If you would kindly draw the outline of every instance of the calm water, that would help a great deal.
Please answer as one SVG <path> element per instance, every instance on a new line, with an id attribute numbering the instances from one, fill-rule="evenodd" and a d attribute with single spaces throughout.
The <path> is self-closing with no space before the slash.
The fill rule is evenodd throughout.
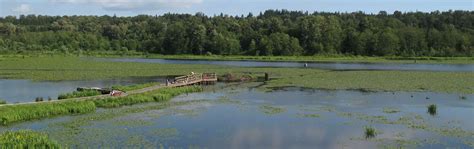
<path id="1" fill-rule="evenodd" d="M 389 63 L 327 63 L 316 62 L 312 63 L 308 63 L 308 68 L 313 68 L 335 70 L 404 70 L 427 71 L 439 71 L 462 72 L 474 72 L 474 64 L 411 64 Z M 300 68 L 304 67 L 304 62 L 271 62 L 249 61 L 224 61 L 202 60 L 182 60 L 160 59 L 131 58 L 100 58 L 99 60 L 119 62 L 132 62 L 151 63 L 174 64 L 197 64 L 220 65 L 232 66 L 253 67 L 293 67 Z"/>
<path id="2" fill-rule="evenodd" d="M 19 124 L 5 128 L 0 127 L 0 131 L 11 129 L 32 129 L 46 132 L 52 137 L 62 143 L 74 147 L 135 147 L 142 148 L 162 146 L 166 148 L 170 147 L 185 148 L 191 147 L 208 148 L 377 148 L 390 146 L 416 148 L 473 148 L 468 145 L 474 143 L 474 95 L 468 95 L 466 100 L 460 100 L 459 95 L 422 92 L 415 93 L 401 92 L 383 92 L 367 93 L 350 91 L 305 90 L 294 88 L 269 92 L 262 91 L 245 87 L 215 87 L 224 89 L 209 89 L 210 91 L 179 96 L 173 99 L 173 103 L 192 101 L 196 102 L 173 106 L 164 109 L 152 107 L 160 105 L 156 103 L 107 110 L 101 109 L 96 113 L 78 116 L 63 117 Z M 367 126 L 373 126 L 379 133 L 375 139 L 365 139 L 363 128 Z M 437 104 L 438 110 L 436 115 L 428 115 L 426 106 L 430 104 Z M 377 121 L 377 116 L 393 122 L 402 119 L 410 119 L 410 121 L 392 124 L 382 121 Z M 388 107 L 399 110 L 397 113 L 386 113 L 382 111 Z M 425 126 L 425 128 L 409 128 L 412 123 Z M 275 111 L 269 111 L 264 107 L 273 107 L 281 110 Z M 148 109 L 143 111 L 133 112 L 123 111 L 138 111 L 135 109 Z M 455 132 L 446 134 L 440 132 Z"/>
<path id="3" fill-rule="evenodd" d="M 62 93 L 66 93 L 74 91 L 79 87 L 110 87 L 114 85 L 124 85 L 139 84 L 153 82 L 164 82 L 165 79 L 156 77 L 138 77 L 136 78 L 123 78 L 119 79 L 97 80 L 75 81 L 38 81 L 22 80 L 0 79 L 0 99 L 5 99 L 8 103 L 23 102 L 29 102 L 33 101 L 37 97 L 42 97 L 46 99 L 50 97 L 53 99 L 57 99 L 57 96 Z"/>

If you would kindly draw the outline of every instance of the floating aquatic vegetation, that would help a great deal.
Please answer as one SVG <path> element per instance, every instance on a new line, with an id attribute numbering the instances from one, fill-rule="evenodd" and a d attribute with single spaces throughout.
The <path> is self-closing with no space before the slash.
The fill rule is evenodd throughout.
<path id="1" fill-rule="evenodd" d="M 272 115 L 282 113 L 288 111 L 285 108 L 272 106 L 268 105 L 263 105 L 261 106 L 260 107 L 260 111 L 261 111 L 266 114 Z"/>
<path id="2" fill-rule="evenodd" d="M 384 109 L 383 107 L 383 112 L 386 113 L 396 113 L 400 112 L 400 109 L 391 107 L 385 107 Z"/>

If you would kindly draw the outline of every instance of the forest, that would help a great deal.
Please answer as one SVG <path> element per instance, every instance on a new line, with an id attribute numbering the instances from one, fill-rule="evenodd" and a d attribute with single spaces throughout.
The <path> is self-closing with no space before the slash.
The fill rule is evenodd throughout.
<path id="1" fill-rule="evenodd" d="M 474 11 L 462 11 L 404 12 L 396 11 L 392 13 L 381 11 L 375 15 L 362 12 L 341 13 L 337 12 L 311 12 L 280 10 L 268 10 L 257 15 L 250 13 L 248 15 L 234 16 L 224 14 L 209 16 L 202 13 L 188 14 L 139 15 L 131 17 L 123 16 L 60 16 L 26 15 L 0 17 L 0 53 L 24 53 L 45 51 L 56 53 L 70 53 L 95 51 L 124 52 L 134 51 L 143 53 L 172 55 L 177 54 L 212 55 L 290 56 L 297 55 L 345 55 L 380 56 L 474 56 Z"/>

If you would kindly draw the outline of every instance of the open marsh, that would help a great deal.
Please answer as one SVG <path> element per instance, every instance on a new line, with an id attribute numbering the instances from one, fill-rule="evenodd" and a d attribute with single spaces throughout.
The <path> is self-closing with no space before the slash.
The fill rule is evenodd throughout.
<path id="1" fill-rule="evenodd" d="M 371 148 L 392 147 L 427 148 L 438 147 L 471 148 L 474 140 L 474 121 L 471 117 L 474 113 L 474 95 L 465 95 L 466 100 L 459 100 L 459 95 L 427 92 L 365 92 L 342 90 L 318 90 L 295 88 L 283 88 L 276 90 L 266 91 L 253 87 L 260 85 L 256 83 L 246 85 L 220 84 L 206 88 L 204 92 L 185 94 L 174 98 L 168 103 L 152 103 L 112 109 L 98 109 L 98 112 L 76 116 L 69 116 L 22 123 L 6 127 L 0 126 L 0 131 L 24 129 L 29 129 L 44 132 L 63 146 L 76 147 L 166 147 L 185 148 L 189 147 L 208 148 L 260 148 L 264 147 L 281 148 L 313 148 L 317 146 L 323 148 Z M 377 130 L 377 135 L 369 139 L 365 139 L 365 129 L 366 125 Z M 434 102 L 437 106 L 437 115 L 433 116 L 426 112 L 426 107 Z M 397 109 L 396 113 L 387 113 L 383 112 L 386 108 Z"/>

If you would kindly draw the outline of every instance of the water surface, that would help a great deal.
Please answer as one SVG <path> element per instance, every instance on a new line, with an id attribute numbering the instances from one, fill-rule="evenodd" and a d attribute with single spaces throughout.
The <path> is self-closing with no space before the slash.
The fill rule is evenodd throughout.
<path id="1" fill-rule="evenodd" d="M 228 87 L 218 86 L 205 92 L 182 95 L 172 99 L 173 103 L 185 102 L 189 103 L 162 108 L 158 108 L 160 104 L 154 103 L 133 106 L 115 109 L 101 109 L 96 113 L 77 116 L 64 117 L 24 123 L 5 128 L 0 127 L 0 131 L 11 129 L 32 129 L 48 133 L 51 137 L 68 146 L 85 147 L 133 147 L 137 148 L 158 147 L 162 146 L 166 148 L 170 147 L 183 148 L 193 147 L 204 148 L 369 148 L 392 147 L 425 148 L 472 148 L 474 141 L 474 120 L 472 116 L 474 112 L 474 95 L 463 95 L 468 99 L 460 99 L 459 95 L 453 94 L 443 94 L 427 92 L 375 92 L 367 93 L 355 91 L 345 91 L 311 90 L 291 88 L 269 92 L 251 88 L 234 86 Z M 368 126 L 374 127 L 379 133 L 374 139 L 366 139 L 364 135 L 364 128 Z M 434 115 L 428 114 L 426 106 L 430 104 L 437 104 L 438 112 Z M 400 112 L 391 113 L 383 112 L 386 107 L 397 109 Z M 266 107 L 272 107 L 281 110 L 269 111 Z M 394 123 L 401 119 L 407 120 Z M 419 128 L 412 126 L 425 126 Z"/>
<path id="2" fill-rule="evenodd" d="M 308 68 L 313 68 L 333 70 L 392 70 L 415 71 L 437 71 L 460 72 L 474 72 L 474 64 L 424 64 L 414 63 L 410 64 L 404 63 L 352 63 L 330 62 L 307 62 Z M 185 60 L 163 59 L 130 58 L 100 58 L 96 60 L 122 62 L 131 62 L 150 63 L 173 64 L 196 64 L 219 65 L 231 66 L 250 67 L 280 67 L 303 68 L 305 63 L 306 62 L 273 62 L 251 61 L 227 61 L 205 60 Z"/>

